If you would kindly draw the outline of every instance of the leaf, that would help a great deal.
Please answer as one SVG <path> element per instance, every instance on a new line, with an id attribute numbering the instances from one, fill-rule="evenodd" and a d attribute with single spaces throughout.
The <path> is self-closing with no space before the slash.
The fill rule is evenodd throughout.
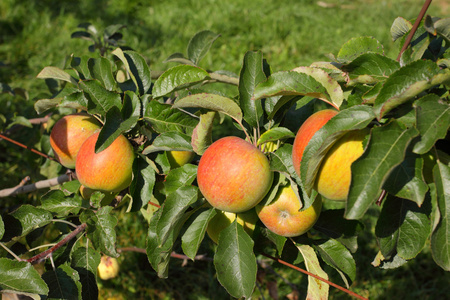
<path id="1" fill-rule="evenodd" d="M 64 192 L 60 190 L 52 190 L 45 194 L 41 198 L 41 203 L 42 203 L 40 207 L 51 212 L 56 214 L 61 217 L 67 216 L 71 214 L 75 214 L 75 215 L 79 213 L 80 209 L 84 208 L 83 199 L 79 195 L 75 194 L 70 197 L 66 196 Z"/>
<path id="2" fill-rule="evenodd" d="M 190 164 L 186 164 L 181 167 L 171 170 L 167 176 L 164 183 L 165 190 L 167 194 L 174 192 L 180 188 L 184 186 L 188 186 L 192 184 L 196 178 L 197 172 L 197 166 Z"/>
<path id="3" fill-rule="evenodd" d="M 106 206 L 101 208 L 95 213 L 91 211 L 87 211 L 80 216 L 80 221 L 87 223 L 87 233 L 89 238 L 97 249 L 101 251 L 107 255 L 113 257 L 118 257 L 118 254 L 115 249 L 116 235 L 115 227 L 118 221 L 117 217 L 110 212 L 114 209 L 110 206 Z"/>
<path id="4" fill-rule="evenodd" d="M 182 248 L 185 255 L 194 261 L 200 245 L 205 235 L 206 229 L 210 220 L 216 215 L 216 210 L 213 208 L 209 208 L 207 209 L 199 210 L 188 220 L 187 229 L 183 234 L 181 238 L 182 244 Z"/>
<path id="5" fill-rule="evenodd" d="M 112 65 L 109 59 L 102 57 L 97 58 L 90 58 L 88 61 L 88 66 L 91 75 L 93 79 L 97 79 L 108 91 L 113 91 L 116 87 L 117 84 L 115 80 L 114 76 L 112 72 Z"/>
<path id="6" fill-rule="evenodd" d="M 322 269 L 316 254 L 311 246 L 307 245 L 303 245 L 295 243 L 295 246 L 298 248 L 304 259 L 307 271 L 320 277 L 324 279 L 328 280 L 328 276 Z M 311 276 L 308 276 L 308 293 L 306 299 L 323 300 L 328 299 L 329 285 L 324 282 L 317 279 Z"/>
<path id="7" fill-rule="evenodd" d="M 64 264 L 53 270 L 48 271 L 42 275 L 42 279 L 46 282 L 50 290 L 48 294 L 48 298 L 53 299 L 81 299 L 81 294 L 82 286 L 81 286 L 79 274 L 67 264 Z"/>
<path id="8" fill-rule="evenodd" d="M 175 91 L 189 87 L 197 84 L 209 78 L 209 73 L 205 70 L 201 68 L 195 66 L 185 65 L 180 65 L 173 67 L 166 71 L 155 81 L 154 86 L 152 92 L 153 98 L 161 97 L 169 94 Z"/>
<path id="9" fill-rule="evenodd" d="M 222 231 L 219 236 L 218 246 L 214 258 L 214 263 L 216 270 L 217 278 L 222 285 L 232 297 L 238 298 L 242 297 L 249 298 L 252 294 L 255 287 L 257 268 L 256 258 L 253 249 L 254 242 L 248 235 L 240 224 L 235 220 L 233 223 Z"/>
<path id="10" fill-rule="evenodd" d="M 380 246 L 381 253 L 385 259 L 390 259 L 396 253 L 403 259 L 408 260 L 414 258 L 423 248 L 431 232 L 431 223 L 429 218 L 431 211 L 431 205 L 424 205 L 419 208 L 415 202 L 388 195 L 383 204 L 383 206 L 375 228 L 375 233 Z"/>
<path id="11" fill-rule="evenodd" d="M 208 30 L 204 30 L 197 33 L 193 36 L 189 42 L 187 49 L 187 56 L 193 63 L 197 65 L 200 61 L 206 54 L 209 50 L 212 44 L 220 35 Z"/>
<path id="12" fill-rule="evenodd" d="M 343 45 L 337 55 L 337 61 L 342 63 L 346 63 L 351 61 L 362 54 L 371 52 L 375 53 L 384 54 L 384 49 L 382 44 L 373 37 L 359 37 L 351 39 Z"/>
<path id="13" fill-rule="evenodd" d="M 5 229 L 3 220 L 0 214 L 0 240 L 1 240 L 5 232 Z"/>
<path id="14" fill-rule="evenodd" d="M 351 130 L 360 130 L 366 127 L 374 118 L 374 117 L 371 107 L 363 105 L 356 105 L 341 111 L 326 123 L 322 128 L 317 131 L 311 139 L 303 152 L 302 163 L 300 167 L 301 180 L 306 193 L 310 194 L 313 188 L 315 181 L 315 179 L 321 163 L 327 152 L 337 140 Z"/>
<path id="15" fill-rule="evenodd" d="M 99 292 L 96 279 L 97 275 L 97 268 L 100 262 L 101 258 L 100 253 L 91 248 L 87 246 L 77 248 L 71 255 L 71 267 L 78 272 L 80 278 L 80 282 L 82 286 L 82 299 L 91 299 L 93 300 L 98 299 L 98 292 Z"/>
<path id="16" fill-rule="evenodd" d="M 64 81 L 77 85 L 77 82 L 70 74 L 63 70 L 59 68 L 51 66 L 46 66 L 37 76 L 37 78 L 44 79 L 55 79 Z"/>
<path id="17" fill-rule="evenodd" d="M 300 73 L 304 73 L 311 76 L 319 82 L 326 90 L 330 98 L 328 103 L 338 109 L 341 105 L 344 99 L 344 94 L 342 89 L 338 82 L 329 75 L 328 73 L 321 69 L 312 67 L 298 67 L 292 70 Z"/>
<path id="18" fill-rule="evenodd" d="M 402 17 L 397 17 L 394 21 L 391 27 L 391 36 L 393 40 L 394 41 L 395 41 L 400 38 L 407 34 L 411 29 L 412 28 L 412 24 L 408 21 Z"/>
<path id="19" fill-rule="evenodd" d="M 349 250 L 343 245 L 334 239 L 330 239 L 325 241 L 316 243 L 314 247 L 318 252 L 323 260 L 329 265 L 334 268 L 338 271 L 347 287 L 347 289 L 356 278 L 356 265 L 354 260 Z M 346 275 L 352 281 L 348 282 Z"/>
<path id="20" fill-rule="evenodd" d="M 138 53 L 130 50 L 124 51 L 123 52 L 121 48 L 117 48 L 111 53 L 120 59 L 124 65 L 126 70 L 132 81 L 134 85 L 134 92 L 138 93 L 139 95 L 143 95 L 148 92 L 151 86 L 151 73 L 149 68 L 144 58 Z"/>
<path id="21" fill-rule="evenodd" d="M 294 138 L 295 134 L 291 131 L 288 129 L 284 127 L 276 127 L 267 131 L 262 134 L 257 142 L 258 146 L 268 142 L 275 142 L 279 140 L 290 138 Z"/>
<path id="22" fill-rule="evenodd" d="M 433 169 L 433 175 L 436 185 L 438 208 L 440 215 L 439 223 L 438 223 L 431 236 L 431 248 L 434 261 L 442 268 L 447 271 L 450 271 L 450 223 L 448 218 L 450 210 L 450 168 L 444 164 L 438 161 L 436 166 Z"/>
<path id="23" fill-rule="evenodd" d="M 283 251 L 284 246 L 287 240 L 287 238 L 276 234 L 264 227 L 265 228 L 261 228 L 261 234 L 274 244 L 277 250 L 279 256 L 281 256 Z"/>
<path id="24" fill-rule="evenodd" d="M 191 144 L 193 151 L 199 155 L 202 155 L 207 148 L 212 144 L 212 132 L 213 128 L 214 120 L 217 114 L 215 111 L 209 111 L 200 115 L 200 120 L 199 122 L 193 131 L 191 139 Z"/>
<path id="25" fill-rule="evenodd" d="M 190 60 L 184 57 L 185 56 L 181 53 L 177 52 L 170 55 L 164 62 L 164 63 L 173 62 L 177 62 L 182 64 L 195 66 L 195 64 Z"/>
<path id="26" fill-rule="evenodd" d="M 284 71 L 275 73 L 268 77 L 266 81 L 262 82 L 256 86 L 254 93 L 253 99 L 256 100 L 269 97 L 277 96 L 298 95 L 309 96 L 323 100 L 331 103 L 330 97 L 325 87 L 310 75 L 293 71 Z"/>
<path id="27" fill-rule="evenodd" d="M 256 86 L 263 81 L 266 80 L 266 76 L 263 70 L 263 55 L 261 51 L 254 52 L 249 50 L 245 55 L 239 78 L 239 96 L 240 106 L 243 111 L 245 121 L 251 126 L 256 128 L 259 127 L 259 121 L 263 114 L 261 101 L 257 101 L 251 100 Z"/>
<path id="28" fill-rule="evenodd" d="M 368 208 L 377 198 L 380 194 L 383 185 L 392 170 L 404 160 L 405 152 L 410 142 L 419 132 L 414 128 L 405 129 L 401 127 L 397 121 L 394 120 L 387 125 L 373 128 L 370 140 L 363 155 L 354 162 L 351 167 L 352 179 L 346 205 L 346 210 L 345 217 L 348 219 L 357 219 L 361 218 Z"/>
<path id="29" fill-rule="evenodd" d="M 85 81 L 80 81 L 79 86 L 85 93 L 86 97 L 88 100 L 88 112 L 91 114 L 99 114 L 104 115 L 113 107 L 117 107 L 119 110 L 122 106 L 120 95 L 114 92 L 109 91 L 104 88 L 98 80 L 87 80 Z"/>
<path id="30" fill-rule="evenodd" d="M 411 99 L 422 92 L 445 81 L 450 79 L 450 73 L 440 73 L 440 70 L 436 63 L 429 60 L 419 60 L 402 67 L 392 74 L 386 81 L 375 101 L 374 110 L 379 120 L 388 113 L 388 112 Z"/>
<path id="31" fill-rule="evenodd" d="M 413 201 L 420 207 L 425 199 L 425 195 L 428 190 L 428 186 L 425 182 L 423 176 L 423 160 L 420 155 L 415 154 L 408 150 L 407 149 L 404 161 L 391 172 L 383 186 L 386 191 L 392 195 Z"/>
<path id="32" fill-rule="evenodd" d="M 185 133 L 193 131 L 199 120 L 181 111 L 172 109 L 172 105 L 166 104 L 162 104 L 155 100 L 151 100 L 147 105 L 146 110 L 144 115 L 144 119 L 148 121 L 156 132 L 161 133 L 171 131 L 176 131 Z"/>
<path id="33" fill-rule="evenodd" d="M 147 161 L 145 157 L 138 155 L 133 163 L 133 178 L 129 188 L 130 194 L 132 198 L 132 204 L 131 211 L 137 211 L 144 207 L 151 198 L 156 180 L 156 173 L 154 169 L 151 164 Z"/>
<path id="34" fill-rule="evenodd" d="M 26 262 L 20 262 L 15 260 L 11 260 L 3 257 L 0 260 L 0 269 L 2 270 L 0 273 L 0 290 L 10 290 L 23 292 L 44 295 L 48 295 L 49 289 L 45 282 L 41 278 L 37 271 L 30 263 Z"/>
<path id="35" fill-rule="evenodd" d="M 428 94 L 414 103 L 414 105 L 416 112 L 416 126 L 420 133 L 420 140 L 414 144 L 413 152 L 420 154 L 423 154 L 429 151 L 439 139 L 444 139 L 450 126 L 450 105 L 446 102 L 440 100 L 439 96 L 432 94 Z"/>
<path id="36" fill-rule="evenodd" d="M 229 116 L 239 122 L 243 121 L 242 120 L 242 112 L 238 104 L 231 99 L 226 97 L 215 94 L 205 93 L 201 93 L 187 96 L 175 102 L 172 108 L 179 108 L 190 107 L 203 108 L 223 113 Z"/>
<path id="37" fill-rule="evenodd" d="M 447 42 L 448 44 L 450 41 L 450 29 L 449 31 L 450 25 L 450 18 L 444 18 L 437 20 L 434 24 L 434 26 L 436 30 L 436 34 L 443 37 Z"/>
<path id="38" fill-rule="evenodd" d="M 153 152 L 164 151 L 171 151 L 175 150 L 184 151 L 192 151 L 191 141 L 191 137 L 185 134 L 177 132 L 166 132 L 159 135 L 154 139 L 152 144 L 148 146 L 143 150 L 142 154 L 146 155 Z"/>

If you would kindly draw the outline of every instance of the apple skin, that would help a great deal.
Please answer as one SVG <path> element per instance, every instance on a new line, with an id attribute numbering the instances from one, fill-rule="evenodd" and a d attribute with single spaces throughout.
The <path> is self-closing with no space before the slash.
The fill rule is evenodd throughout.
<path id="1" fill-rule="evenodd" d="M 322 200 L 320 196 L 318 196 L 311 206 L 303 211 L 299 211 L 302 205 L 290 185 L 280 188 L 274 200 L 268 205 L 261 203 L 256 206 L 256 211 L 259 218 L 264 225 L 271 231 L 281 236 L 288 237 L 293 237 L 301 235 L 305 233 L 313 227 L 319 217 L 322 206 Z"/>
<path id="2" fill-rule="evenodd" d="M 87 138 L 93 134 L 96 130 L 100 129 L 100 123 L 92 116 L 85 114 L 74 114 L 65 116 L 56 122 L 52 129 L 50 136 L 50 143 L 57 159 L 65 167 L 71 169 L 75 168 L 77 154 L 81 146 Z"/>
<path id="3" fill-rule="evenodd" d="M 232 136 L 219 139 L 209 146 L 200 159 L 197 174 L 197 180 L 200 191 L 209 203 L 214 207 L 220 210 L 237 213 L 246 211 L 252 208 L 261 201 L 270 189 L 273 179 L 273 174 L 270 170 L 269 162 L 266 156 L 256 147 L 250 143 L 238 137 Z"/>
<path id="4" fill-rule="evenodd" d="M 101 257 L 101 260 L 99 266 L 98 264 L 97 270 L 98 276 L 103 280 L 108 280 L 113 278 L 117 276 L 120 268 L 117 259 L 112 257 L 106 256 L 105 255 Z"/>
<path id="5" fill-rule="evenodd" d="M 191 162 L 195 156 L 195 153 L 192 151 L 167 151 L 167 157 L 172 168 L 177 168 Z"/>
<path id="6" fill-rule="evenodd" d="M 322 162 L 318 171 L 315 184 L 318 192 L 327 199 L 342 201 L 346 200 L 348 195 L 351 179 L 351 164 L 362 155 L 364 151 L 363 146 L 363 140 L 370 130 L 366 128 L 364 129 L 351 131 L 347 133 L 334 144 L 327 153 Z"/>
<path id="7" fill-rule="evenodd" d="M 252 209 L 245 212 L 236 214 L 237 213 L 233 213 L 221 211 L 217 211 L 217 214 L 212 218 L 208 224 L 207 229 L 207 234 L 217 245 L 220 232 L 226 228 L 236 219 L 239 224 L 243 226 L 244 230 L 251 236 L 254 231 L 258 217 L 255 210 Z"/>
<path id="8" fill-rule="evenodd" d="M 339 112 L 331 109 L 326 109 L 317 112 L 308 117 L 299 129 L 294 140 L 293 147 L 292 155 L 293 165 L 296 172 L 299 177 L 300 175 L 300 167 L 303 153 L 310 140 L 317 131 L 321 128 L 333 117 Z"/>
<path id="9" fill-rule="evenodd" d="M 95 146 L 100 132 L 96 132 L 87 139 L 83 144 L 80 149 L 77 157 L 75 170 L 76 170 L 77 177 L 81 184 L 91 189 L 106 192 L 119 192 L 130 185 L 132 178 L 132 167 L 135 156 L 132 145 L 122 134 L 107 148 L 99 153 L 95 153 Z"/>

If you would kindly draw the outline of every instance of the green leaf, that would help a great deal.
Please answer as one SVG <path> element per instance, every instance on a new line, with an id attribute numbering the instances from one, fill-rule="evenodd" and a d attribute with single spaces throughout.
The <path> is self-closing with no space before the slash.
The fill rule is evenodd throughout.
<path id="1" fill-rule="evenodd" d="M 423 176 L 423 159 L 422 157 L 407 150 L 403 162 L 394 169 L 390 174 L 384 184 L 383 187 L 387 192 L 398 197 L 414 201 L 420 207 L 425 199 L 425 195 L 428 190 L 428 186 L 425 182 Z"/>
<path id="2" fill-rule="evenodd" d="M 179 108 L 190 107 L 203 108 L 223 113 L 229 116 L 239 122 L 242 122 L 242 112 L 238 104 L 231 99 L 226 97 L 215 94 L 205 93 L 201 93 L 187 96 L 175 102 L 172 108 Z"/>
<path id="3" fill-rule="evenodd" d="M 272 74 L 267 80 L 257 85 L 255 89 L 253 99 L 256 100 L 269 97 L 284 95 L 298 95 L 309 96 L 323 100 L 331 103 L 330 95 L 324 86 L 313 77 L 307 74 L 293 71 L 284 71 Z"/>
<path id="4" fill-rule="evenodd" d="M 37 78 L 44 79 L 55 79 L 64 81 L 77 85 L 77 82 L 70 74 L 63 70 L 59 68 L 51 66 L 46 66 L 37 76 Z"/>
<path id="5" fill-rule="evenodd" d="M 49 99 L 41 99 L 37 101 L 34 105 L 34 107 L 37 113 L 40 114 L 52 108 L 57 107 L 63 107 L 83 110 L 87 110 L 88 101 L 84 94 L 80 89 L 70 86 L 66 86 L 62 91 L 55 96 L 55 98 Z"/>
<path id="6" fill-rule="evenodd" d="M 181 53 L 177 52 L 170 55 L 164 62 L 164 63 L 173 62 L 177 62 L 182 64 L 195 66 L 195 64 L 190 60 L 184 57 L 185 56 Z"/>
<path id="7" fill-rule="evenodd" d="M 207 148 L 212 144 L 212 131 L 215 117 L 218 114 L 214 111 L 209 111 L 200 115 L 200 120 L 199 122 L 193 131 L 191 139 L 191 144 L 193 151 L 199 155 L 202 155 Z"/>
<path id="8" fill-rule="evenodd" d="M 82 288 L 79 275 L 76 271 L 67 264 L 64 264 L 53 270 L 48 271 L 42 275 L 42 279 L 46 282 L 50 290 L 48 294 L 48 299 L 81 299 L 81 292 Z"/>
<path id="9" fill-rule="evenodd" d="M 434 261 L 442 268 L 447 271 L 450 271 L 450 224 L 449 220 L 450 208 L 450 168 L 439 161 L 433 170 L 433 175 L 436 185 L 438 208 L 440 216 L 439 222 L 433 232 L 431 238 L 431 248 Z"/>
<path id="10" fill-rule="evenodd" d="M 151 198 L 156 180 L 156 173 L 154 169 L 151 164 L 147 161 L 145 157 L 138 155 L 133 163 L 133 178 L 129 188 L 130 194 L 132 198 L 132 204 L 131 211 L 137 211 L 144 207 Z"/>
<path id="11" fill-rule="evenodd" d="M 262 134 L 257 142 L 258 146 L 268 142 L 275 142 L 279 140 L 290 138 L 294 138 L 295 134 L 291 131 L 288 129 L 284 127 L 276 127 L 267 131 Z"/>
<path id="12" fill-rule="evenodd" d="M 407 260 L 414 258 L 423 248 L 431 232 L 431 223 L 429 218 L 431 211 L 431 205 L 424 205 L 419 208 L 416 203 L 409 200 L 398 198 L 394 196 L 388 195 L 384 202 L 375 230 L 382 255 L 385 259 L 389 259 L 397 253 L 400 258 Z"/>
<path id="13" fill-rule="evenodd" d="M 195 66 L 185 65 L 179 65 L 174 67 L 173 67 L 163 73 L 155 82 L 152 92 L 153 97 L 156 98 L 164 96 L 178 90 L 186 88 L 197 84 L 209 78 L 209 73 L 205 70 L 201 68 Z"/>
<path id="14" fill-rule="evenodd" d="M 423 154 L 429 151 L 439 139 L 444 139 L 450 126 L 450 105 L 446 102 L 440 99 L 440 97 L 434 94 L 430 94 L 423 97 L 414 103 L 416 111 L 416 126 L 420 133 L 420 140 L 414 144 L 413 152 L 420 154 Z"/>
<path id="15" fill-rule="evenodd" d="M 99 114 L 104 115 L 113 107 L 117 107 L 119 110 L 122 106 L 120 95 L 114 92 L 109 91 L 102 86 L 98 80 L 87 80 L 85 81 L 80 81 L 79 86 L 85 93 L 86 97 L 88 100 L 88 112 L 91 114 Z"/>
<path id="16" fill-rule="evenodd" d="M 152 144 L 148 146 L 143 150 L 142 154 L 146 155 L 153 152 L 164 151 L 171 151 L 175 150 L 184 151 L 192 151 L 191 141 L 191 137 L 185 134 L 177 132 L 166 132 L 159 135 L 154 139 Z"/>
<path id="17" fill-rule="evenodd" d="M 208 52 L 212 44 L 220 35 L 208 30 L 204 30 L 197 33 L 193 36 L 189 42 L 187 49 L 187 56 L 193 63 L 197 65 L 200 61 Z"/>
<path id="18" fill-rule="evenodd" d="M 435 22 L 434 25 L 436 32 L 437 35 L 441 36 L 445 39 L 447 43 L 450 43 L 450 18 L 442 18 L 444 19 L 440 19 Z"/>
<path id="19" fill-rule="evenodd" d="M 406 102 L 422 92 L 432 87 L 450 79 L 450 72 L 442 73 L 436 63 L 429 60 L 419 60 L 402 67 L 392 74 L 386 81 L 375 101 L 374 110 L 379 120 L 393 109 Z"/>
<path id="20" fill-rule="evenodd" d="M 0 269 L 2 270 L 0 273 L 0 290 L 10 290 L 23 292 L 44 295 L 48 295 L 49 289 L 47 285 L 41 277 L 37 271 L 30 263 L 26 262 L 20 262 L 15 260 L 11 260 L 6 258 L 0 258 Z"/>
<path id="21" fill-rule="evenodd" d="M 148 121 L 156 132 L 161 133 L 171 131 L 176 131 L 185 133 L 192 132 L 197 124 L 199 120 L 181 111 L 172 109 L 172 105 L 166 104 L 162 104 L 155 100 L 151 100 L 147 105 L 144 117 L 144 119 Z"/>
<path id="22" fill-rule="evenodd" d="M 338 53 L 337 58 L 338 62 L 345 63 L 349 62 L 353 60 L 357 57 L 365 53 L 373 52 L 374 53 L 384 54 L 384 49 L 382 44 L 373 37 L 356 37 L 358 38 L 353 38 L 347 42 L 343 45 Z"/>
<path id="23" fill-rule="evenodd" d="M 238 298 L 242 297 L 249 298 L 252 294 L 255 286 L 257 269 L 256 257 L 253 252 L 253 248 L 254 242 L 248 235 L 240 224 L 235 220 L 231 225 L 226 228 L 220 233 L 217 250 L 214 257 L 214 263 L 217 274 L 217 278 L 221 284 L 228 292 L 233 297 Z"/>
<path id="24" fill-rule="evenodd" d="M 59 190 L 52 190 L 45 194 L 41 198 L 41 203 L 42 203 L 40 207 L 51 212 L 56 214 L 61 217 L 67 216 L 70 214 L 78 214 L 81 209 L 84 208 L 84 204 L 83 200 L 80 195 L 74 194 L 68 198 L 63 191 Z"/>
<path id="25" fill-rule="evenodd" d="M 278 255 L 281 256 L 283 251 L 284 246 L 287 240 L 287 238 L 276 234 L 264 227 L 265 228 L 261 228 L 261 234 L 274 244 L 277 250 Z"/>
<path id="26" fill-rule="evenodd" d="M 244 57 L 243 65 L 240 72 L 239 83 L 239 96 L 240 106 L 243 111 L 245 121 L 252 127 L 259 128 L 259 121 L 263 113 L 261 101 L 257 101 L 251 100 L 256 86 L 263 81 L 266 80 L 266 76 L 263 70 L 263 55 L 261 51 L 254 52 L 249 50 Z"/>
<path id="27" fill-rule="evenodd" d="M 5 229 L 3 220 L 0 214 L 0 240 L 1 240 L 5 232 Z"/>
<path id="28" fill-rule="evenodd" d="M 319 242 L 313 246 L 318 252 L 323 260 L 329 265 L 334 268 L 338 271 L 347 287 L 348 288 L 355 279 L 356 275 L 356 265 L 354 260 L 349 250 L 343 245 L 334 239 L 330 239 L 325 241 Z M 346 275 L 351 280 L 348 282 Z"/>
<path id="29" fill-rule="evenodd" d="M 328 280 L 328 276 L 322 269 L 316 254 L 314 250 L 311 246 L 307 245 L 303 245 L 295 243 L 295 246 L 298 248 L 304 259 L 307 271 L 320 277 L 324 279 Z M 308 293 L 306 299 L 311 299 L 324 300 L 328 299 L 329 285 L 324 282 L 314 278 L 312 276 L 308 276 Z"/>
<path id="30" fill-rule="evenodd" d="M 148 92 L 151 86 L 151 73 L 146 61 L 144 57 L 142 57 L 139 53 L 129 50 L 123 52 L 121 48 L 116 48 L 112 53 L 120 59 L 124 65 L 128 75 L 130 76 L 135 88 L 132 90 L 140 95 L 143 95 Z"/>
<path id="31" fill-rule="evenodd" d="M 188 186 L 192 184 L 196 178 L 197 172 L 197 166 L 192 164 L 186 164 L 181 167 L 171 170 L 167 176 L 164 183 L 166 193 L 168 194 L 176 191 L 180 188 L 184 186 Z"/>
<path id="32" fill-rule="evenodd" d="M 412 139 L 419 133 L 415 128 L 405 129 L 395 120 L 386 125 L 373 128 L 368 146 L 362 156 L 355 161 L 351 167 L 352 179 L 346 205 L 346 212 L 345 217 L 349 219 L 357 219 L 362 217 L 368 208 L 379 196 L 383 185 L 392 170 L 404 160 L 405 153 L 408 146 Z"/>
<path id="33" fill-rule="evenodd" d="M 97 58 L 90 58 L 88 61 L 88 66 L 91 75 L 93 79 L 99 80 L 102 85 L 109 91 L 113 91 L 116 87 L 117 84 L 114 77 L 112 70 L 112 65 L 109 59 L 102 57 Z"/>
<path id="34" fill-rule="evenodd" d="M 194 260 L 200 245 L 205 235 L 206 229 L 210 220 L 216 215 L 216 210 L 213 208 L 207 208 L 209 209 L 198 210 L 188 221 L 187 228 L 183 234 L 181 239 L 182 241 L 182 248 L 185 255 Z"/>
<path id="35" fill-rule="evenodd" d="M 80 282 L 82 286 L 82 299 L 91 299 L 93 300 L 98 299 L 98 292 L 99 292 L 96 279 L 97 275 L 97 268 L 100 262 L 101 258 L 101 254 L 92 248 L 87 246 L 77 248 L 71 255 L 71 267 L 78 272 L 80 278 Z"/>
<path id="36" fill-rule="evenodd" d="M 87 232 L 88 236 L 94 245 L 96 249 L 101 251 L 107 255 L 113 257 L 118 257 L 118 253 L 117 253 L 115 248 L 116 236 L 115 226 L 117 225 L 118 221 L 117 217 L 110 212 L 114 209 L 110 206 L 106 206 L 101 208 L 95 213 L 91 211 L 87 211 L 80 216 L 80 221 L 87 223 Z"/>
<path id="37" fill-rule="evenodd" d="M 412 24 L 408 21 L 402 17 L 397 17 L 394 21 L 391 27 L 391 36 L 393 40 L 394 41 L 395 41 L 400 38 L 407 34 L 411 29 L 412 28 Z"/>

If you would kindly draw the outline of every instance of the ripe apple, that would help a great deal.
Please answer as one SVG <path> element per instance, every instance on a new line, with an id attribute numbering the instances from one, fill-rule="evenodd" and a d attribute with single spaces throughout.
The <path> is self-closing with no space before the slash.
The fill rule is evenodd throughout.
<path id="1" fill-rule="evenodd" d="M 269 190 L 273 181 L 273 177 L 267 157 L 256 147 L 250 143 L 238 137 L 230 136 L 219 139 L 209 146 L 202 156 L 198 165 L 197 178 L 198 185 L 201 192 L 208 202 L 214 207 L 220 210 L 237 213 L 246 211 L 252 208 L 262 200 Z"/>
<path id="2" fill-rule="evenodd" d="M 287 237 L 293 237 L 301 235 L 305 233 L 313 227 L 319 217 L 321 211 L 322 203 L 321 197 L 319 195 L 312 205 L 303 211 L 299 211 L 301 208 L 301 204 L 290 184 L 279 189 L 275 198 L 268 206 L 261 203 L 256 206 L 256 211 L 259 218 L 266 227 L 271 231 L 279 235 Z"/>
<path id="3" fill-rule="evenodd" d="M 95 146 L 100 132 L 96 132 L 87 139 L 83 144 L 80 149 L 77 157 L 75 170 L 76 170 L 77 177 L 81 184 L 91 189 L 106 192 L 118 192 L 128 187 L 132 179 L 132 167 L 134 159 L 134 153 L 133 148 L 129 141 L 122 135 L 115 139 L 111 145 L 99 153 L 95 153 Z"/>
<path id="4" fill-rule="evenodd" d="M 103 280 L 108 280 L 113 278 L 117 276 L 119 272 L 119 264 L 116 258 L 110 257 L 105 255 L 101 257 L 100 265 L 99 263 L 97 270 L 99 277 Z"/>
<path id="5" fill-rule="evenodd" d="M 250 235 L 252 235 L 255 228 L 256 222 L 258 221 L 258 217 L 254 209 L 252 209 L 245 212 L 236 214 L 230 212 L 218 211 L 216 215 L 212 218 L 208 224 L 207 229 L 207 234 L 217 245 L 220 232 L 227 227 L 236 219 L 239 224 L 243 226 L 244 230 Z"/>
<path id="6" fill-rule="evenodd" d="M 195 153 L 192 151 L 168 151 L 167 153 L 167 157 L 172 168 L 177 168 L 191 162 L 195 156 Z"/>
<path id="7" fill-rule="evenodd" d="M 332 146 L 325 156 L 318 171 L 315 184 L 318 192 L 323 196 L 331 200 L 346 200 L 348 195 L 351 178 L 351 164 L 362 155 L 364 151 L 363 146 L 363 141 L 368 132 L 368 129 L 349 131 Z"/>
<path id="8" fill-rule="evenodd" d="M 334 116 L 339 112 L 331 109 L 326 109 L 317 112 L 308 117 L 304 123 L 302 124 L 297 133 L 293 145 L 293 149 L 292 153 L 293 165 L 296 172 L 300 177 L 300 168 L 303 152 L 310 140 L 317 131 L 321 128 Z"/>
<path id="9" fill-rule="evenodd" d="M 50 143 L 56 157 L 63 166 L 72 169 L 75 167 L 76 157 L 81 146 L 87 138 L 93 134 L 96 130 L 100 129 L 100 123 L 92 116 L 85 114 L 74 114 L 65 116 L 56 122 L 52 129 L 50 136 Z"/>

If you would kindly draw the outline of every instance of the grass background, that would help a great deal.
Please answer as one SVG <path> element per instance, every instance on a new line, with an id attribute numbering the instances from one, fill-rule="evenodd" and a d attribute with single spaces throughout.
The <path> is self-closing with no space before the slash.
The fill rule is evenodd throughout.
<path id="1" fill-rule="evenodd" d="M 191 36 L 201 30 L 208 29 L 221 35 L 201 64 L 206 69 L 239 72 L 245 52 L 249 50 L 261 50 L 274 71 L 286 70 L 327 59 L 326 53 L 337 54 L 342 44 L 353 37 L 364 35 L 373 36 L 383 44 L 387 55 L 396 58 L 400 45 L 392 43 L 389 30 L 394 19 L 399 16 L 409 19 L 416 17 L 424 1 L 412 0 L 385 1 L 379 0 L 329 1 L 285 0 L 228 0 L 171 0 L 167 1 L 121 0 L 1 0 L 0 5 L 0 83 L 5 83 L 14 88 L 24 88 L 28 93 L 28 99 L 6 93 L 0 94 L 0 131 L 5 130 L 14 117 L 37 118 L 33 105 L 35 99 L 40 99 L 48 93 L 45 82 L 35 78 L 41 69 L 49 65 L 62 67 L 67 55 L 73 54 L 77 56 L 88 54 L 89 42 L 70 38 L 79 23 L 90 22 L 101 31 L 108 25 L 121 24 L 128 26 L 122 32 L 127 45 L 142 54 L 147 60 L 152 70 L 164 70 L 173 65 L 163 62 L 173 52 L 184 52 Z M 182 260 L 172 260 L 169 280 L 158 279 L 143 254 L 127 252 L 120 257 L 123 269 L 119 277 L 101 284 L 101 298 L 136 299 L 228 299 L 227 294 L 214 278 L 214 266 L 209 262 L 189 262 L 184 266 Z M 429 252 L 425 250 L 415 260 L 397 270 L 380 270 L 369 265 L 377 253 L 376 242 L 371 232 L 365 232 L 360 238 L 360 247 L 355 256 L 359 269 L 352 290 L 371 299 L 443 299 L 450 294 L 447 274 L 435 265 Z M 29 174 L 34 181 L 47 176 L 33 167 L 42 162 L 38 156 L 0 140 L 0 189 L 13 186 Z M 305 276 L 275 264 L 269 268 L 260 272 L 260 291 L 255 292 L 256 298 L 269 297 L 270 286 L 277 286 L 280 299 L 291 299 L 294 284 L 302 300 L 308 282 Z M 140 217 L 119 211 L 118 247 L 133 246 L 145 248 L 145 221 Z M 45 149 L 45 141 L 40 140 L 42 127 L 35 126 L 14 131 L 11 137 L 32 146 Z M 444 0 L 434 0 L 428 12 L 432 15 L 446 17 L 449 13 L 449 3 Z M 36 201 L 36 194 L 4 200 L 0 207 L 22 203 Z M 368 228 L 372 228 L 378 212 L 375 207 L 364 221 Z M 330 288 L 331 299 L 350 299 L 348 295 Z M 205 242 L 200 253 L 211 253 L 211 245 Z M 342 284 L 336 276 L 336 283 Z"/>

